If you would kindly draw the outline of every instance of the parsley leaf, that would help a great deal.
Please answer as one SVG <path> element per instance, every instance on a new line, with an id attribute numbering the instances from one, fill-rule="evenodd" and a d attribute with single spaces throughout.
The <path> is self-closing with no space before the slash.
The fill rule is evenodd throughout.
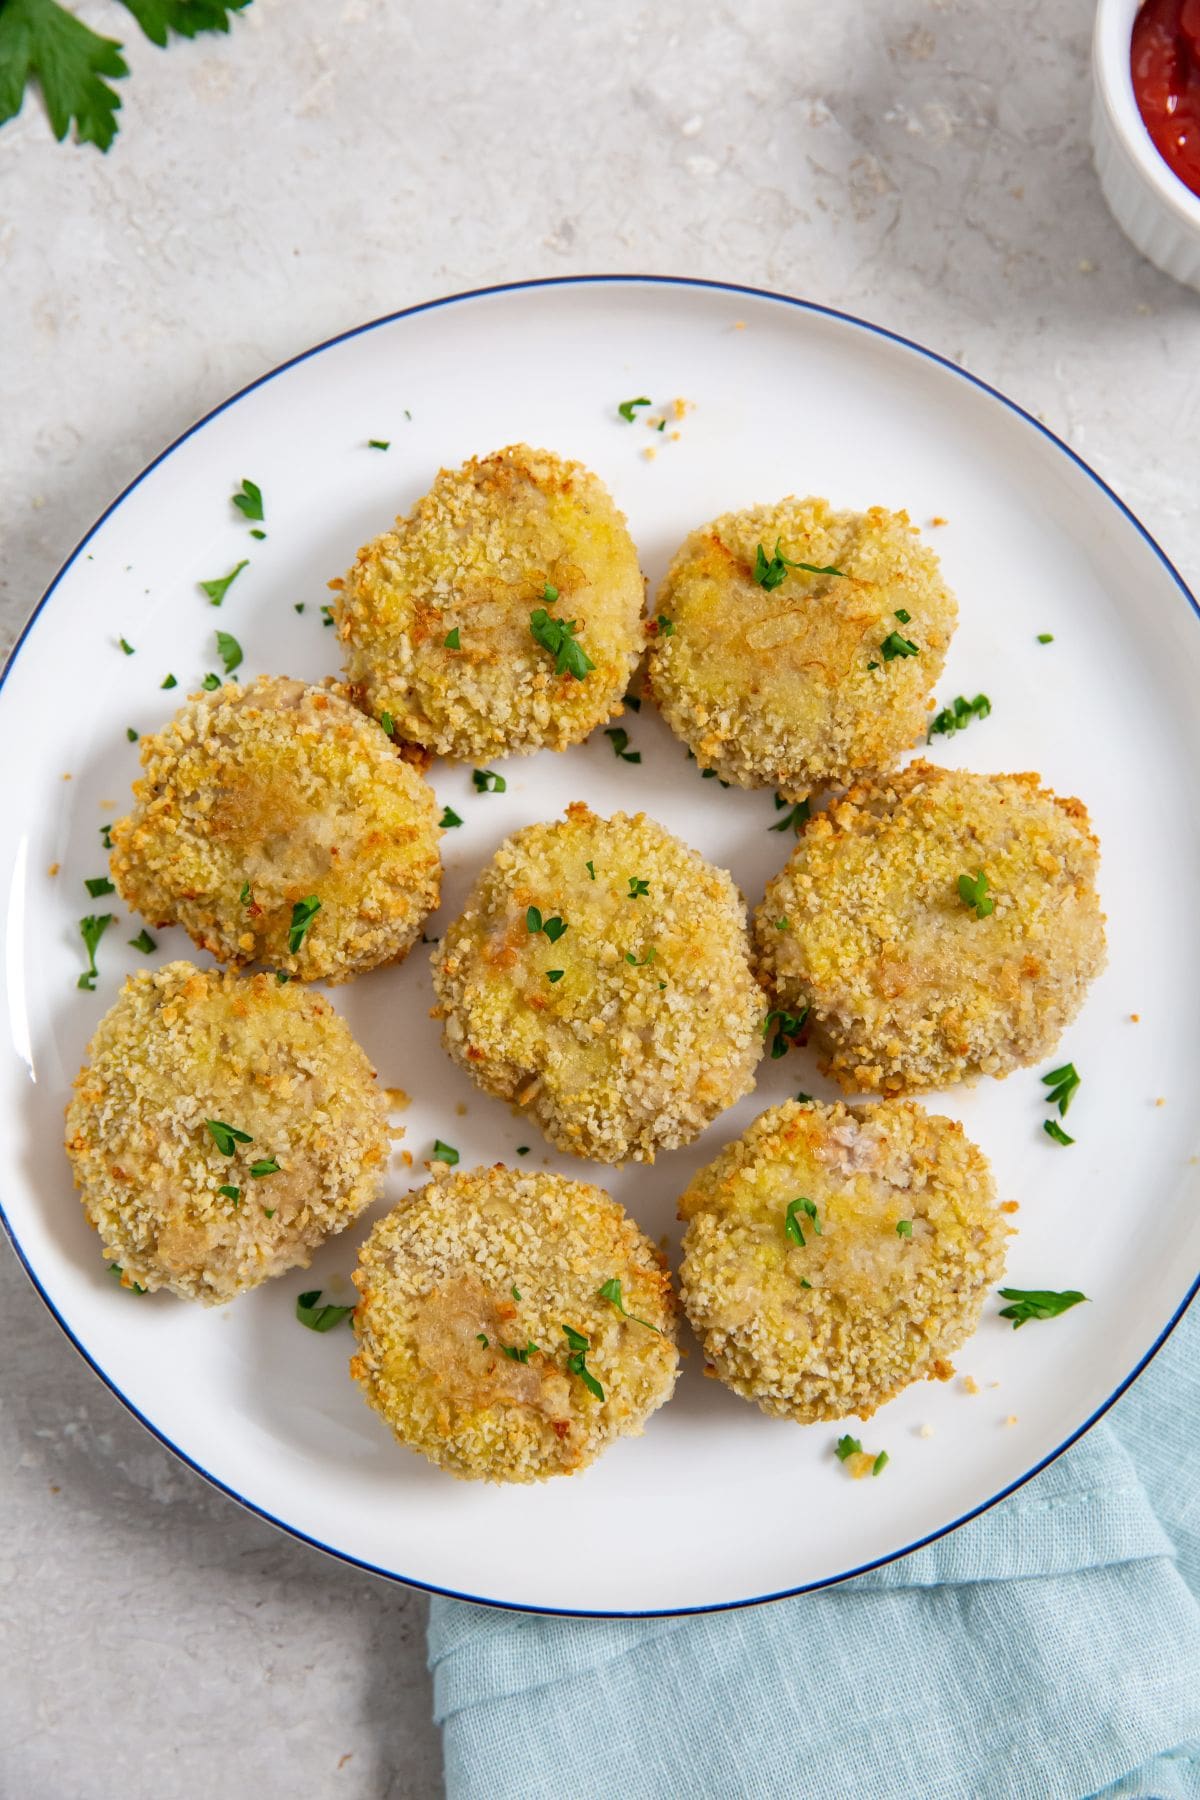
<path id="1" fill-rule="evenodd" d="M 974 877 L 964 874 L 959 876 L 957 885 L 959 897 L 967 908 L 973 911 L 976 918 L 981 920 L 995 912 L 995 901 L 987 895 L 988 881 L 985 873 L 981 868 Z"/>
<path id="2" fill-rule="evenodd" d="M 440 828 L 445 829 L 460 827 L 463 823 L 462 818 L 447 805 L 439 821 Z"/>
<path id="3" fill-rule="evenodd" d="M 321 1289 L 303 1292 L 298 1296 L 295 1309 L 296 1317 L 301 1324 L 314 1331 L 324 1333 L 334 1328 L 353 1313 L 354 1305 L 343 1306 L 330 1303 L 320 1305 Z"/>
<path id="4" fill-rule="evenodd" d="M 135 938 L 128 941 L 129 945 L 145 954 L 151 954 L 156 948 L 156 942 L 144 927 Z"/>
<path id="5" fill-rule="evenodd" d="M 768 828 L 772 832 L 784 832 L 790 829 L 798 836 L 811 816 L 810 802 L 806 799 L 792 806 L 782 819 Z M 776 810 L 783 810 L 789 803 L 777 793 L 775 797 Z"/>
<path id="6" fill-rule="evenodd" d="M 322 904 L 318 896 L 314 894 L 294 903 L 288 935 L 288 949 L 293 955 L 298 953 L 315 916 L 321 909 Z"/>
<path id="7" fill-rule="evenodd" d="M 673 636 L 676 629 L 674 621 L 662 615 L 657 616 L 658 635 L 665 638 Z"/>
<path id="8" fill-rule="evenodd" d="M 880 646 L 885 662 L 900 658 L 919 656 L 919 646 L 912 641 L 903 637 L 899 632 L 892 631 Z"/>
<path id="9" fill-rule="evenodd" d="M 912 1221 L 903 1219 L 898 1221 L 895 1228 L 897 1237 L 911 1239 L 913 1232 Z"/>
<path id="10" fill-rule="evenodd" d="M 550 983 L 554 984 L 561 980 L 565 974 L 565 970 L 561 969 L 547 970 L 547 978 Z"/>
<path id="11" fill-rule="evenodd" d="M 160 48 L 167 46 L 169 30 L 190 40 L 202 32 L 229 32 L 229 13 L 242 11 L 252 0 L 121 0 L 137 21 L 146 36 Z"/>
<path id="12" fill-rule="evenodd" d="M 254 1161 L 250 1166 L 249 1172 L 251 1177 L 257 1179 L 263 1178 L 279 1171 L 280 1166 L 274 1156 Z"/>
<path id="13" fill-rule="evenodd" d="M 629 890 L 626 897 L 632 900 L 641 897 L 649 896 L 649 880 L 638 877 L 632 876 L 628 878 Z"/>
<path id="14" fill-rule="evenodd" d="M 1050 1087 L 1051 1091 L 1046 1097 L 1046 1103 L 1052 1106 L 1057 1105 L 1060 1116 L 1065 1116 L 1075 1092 L 1081 1084 L 1081 1079 L 1072 1063 L 1068 1063 L 1040 1078 L 1042 1082 Z"/>
<path id="15" fill-rule="evenodd" d="M 586 1367 L 586 1356 L 590 1346 L 588 1338 L 564 1324 L 563 1329 L 571 1353 L 567 1359 L 567 1367 L 569 1371 L 579 1376 L 590 1393 L 598 1400 L 603 1402 L 605 1398 L 604 1389 L 598 1380 Z"/>
<path id="16" fill-rule="evenodd" d="M 803 1248 L 807 1245 L 799 1215 L 803 1213 L 811 1222 L 814 1235 L 823 1235 L 815 1203 L 804 1197 L 798 1197 L 789 1202 L 785 1216 L 785 1235 L 793 1242 Z"/>
<path id="17" fill-rule="evenodd" d="M 114 884 L 106 877 L 84 879 L 84 884 L 90 896 L 94 898 L 104 896 L 115 892 Z"/>
<path id="18" fill-rule="evenodd" d="M 448 633 L 443 641 L 443 647 L 456 651 L 460 649 L 460 628 L 455 627 Z"/>
<path id="19" fill-rule="evenodd" d="M 1072 1146 L 1075 1142 L 1074 1137 L 1068 1136 L 1056 1120 L 1048 1119 L 1043 1122 L 1044 1132 L 1054 1141 L 1061 1146 Z"/>
<path id="20" fill-rule="evenodd" d="M 241 1191 L 240 1187 L 230 1184 L 222 1184 L 217 1190 L 219 1194 L 233 1201 L 235 1204 L 239 1202 L 241 1197 Z"/>
<path id="21" fill-rule="evenodd" d="M 253 1141 L 251 1135 L 220 1120 L 206 1119 L 205 1125 L 221 1153 L 227 1156 L 234 1156 L 237 1143 L 248 1143 Z"/>
<path id="22" fill-rule="evenodd" d="M 515 1346 L 503 1345 L 497 1346 L 505 1357 L 522 1364 L 526 1364 L 531 1354 L 539 1352 L 539 1347 L 531 1338 L 523 1348 Z"/>
<path id="23" fill-rule="evenodd" d="M 1053 1318 L 1089 1298 L 1079 1291 L 1022 1290 L 1013 1288 L 1001 1288 L 999 1296 L 1013 1303 L 1000 1310 L 1000 1317 L 1012 1320 L 1014 1330 L 1029 1320 L 1045 1320 Z"/>
<path id="24" fill-rule="evenodd" d="M 645 967 L 655 960 L 657 952 L 655 946 L 650 946 L 640 960 L 631 952 L 627 952 L 625 956 L 626 962 L 635 967 Z"/>
<path id="25" fill-rule="evenodd" d="M 1037 643 L 1044 645 L 1054 642 L 1054 638 L 1053 634 L 1047 633 L 1037 634 Z"/>
<path id="26" fill-rule="evenodd" d="M 243 651 L 237 639 L 224 631 L 218 631 L 216 635 L 217 651 L 223 663 L 226 675 L 230 674 L 243 662 Z"/>
<path id="27" fill-rule="evenodd" d="M 473 773 L 473 783 L 478 792 L 502 793 L 506 791 L 506 779 L 492 770 L 483 770 L 475 769 Z"/>
<path id="28" fill-rule="evenodd" d="M 115 115 L 122 105 L 119 97 L 102 77 L 119 78 L 129 74 L 118 42 L 98 35 L 54 0 L 8 0 L 0 9 L 0 124 L 20 112 L 26 87 L 35 79 L 39 83 L 54 137 L 61 142 L 74 122 L 76 143 L 92 143 L 107 152 L 118 130 Z"/>
<path id="29" fill-rule="evenodd" d="M 617 409 L 620 416 L 627 422 L 634 423 L 634 409 L 649 406 L 653 403 L 649 397 L 642 396 L 621 402 Z"/>
<path id="30" fill-rule="evenodd" d="M 610 739 L 615 755 L 620 759 L 633 764 L 639 764 L 642 760 L 640 752 L 628 750 L 629 738 L 627 732 L 622 727 L 606 728 L 604 734 Z"/>
<path id="31" fill-rule="evenodd" d="M 217 691 L 222 685 L 221 679 L 214 673 L 210 672 L 203 677 L 202 687 L 209 692 Z"/>
<path id="32" fill-rule="evenodd" d="M 460 1154 L 458 1150 L 439 1139 L 434 1142 L 431 1160 L 441 1162 L 450 1167 L 457 1165 L 460 1160 Z"/>
<path id="33" fill-rule="evenodd" d="M 816 575 L 843 576 L 844 572 L 833 566 L 820 566 L 787 558 L 781 552 L 781 540 L 777 539 L 774 554 L 769 560 L 761 543 L 757 547 L 753 579 L 767 591 L 772 591 L 784 581 L 790 569 L 799 569 Z"/>
<path id="34" fill-rule="evenodd" d="M 533 905 L 527 909 L 526 918 L 527 932 L 532 935 L 544 933 L 551 943 L 558 941 L 568 929 L 567 923 L 558 915 L 544 920 L 540 910 Z"/>
<path id="35" fill-rule="evenodd" d="M 89 968 L 78 978 L 77 987 L 93 993 L 98 973 L 95 960 L 95 952 L 99 942 L 108 926 L 114 922 L 115 914 L 88 915 L 79 921 L 79 928 L 89 960 Z"/>
<path id="36" fill-rule="evenodd" d="M 553 617 L 543 608 L 538 608 L 530 614 L 530 629 L 535 641 L 555 657 L 555 672 L 560 675 L 568 674 L 581 681 L 595 666 L 575 637 L 577 621 L 564 621 Z"/>
<path id="37" fill-rule="evenodd" d="M 248 564 L 248 559 L 241 559 L 227 575 L 207 581 L 200 581 L 199 585 L 209 598 L 212 605 L 217 606 L 221 605 L 229 588 L 241 572 Z"/>
<path id="38" fill-rule="evenodd" d="M 112 850 L 113 846 L 111 839 L 111 823 L 105 823 L 100 826 L 99 830 L 102 837 L 102 845 L 107 850 Z"/>
<path id="39" fill-rule="evenodd" d="M 112 1262 L 109 1266 L 109 1272 L 117 1277 L 120 1285 L 125 1286 L 123 1267 Z M 128 1285 L 128 1290 L 138 1295 L 144 1295 L 148 1290 L 136 1282 L 131 1280 Z"/>
<path id="40" fill-rule="evenodd" d="M 957 696 L 950 707 L 945 708 L 936 714 L 929 727 L 927 742 L 931 741 L 933 735 L 952 735 L 969 725 L 974 718 L 984 718 L 990 714 L 992 704 L 986 695 L 980 693 L 970 702 L 963 696 Z"/>
<path id="41" fill-rule="evenodd" d="M 784 1010 L 772 1009 L 765 1017 L 762 1027 L 764 1039 L 770 1035 L 773 1023 L 776 1028 L 771 1043 L 771 1059 L 781 1059 L 794 1044 L 806 1024 L 810 1009 L 806 1004 L 798 1014 L 792 1014 Z"/>
<path id="42" fill-rule="evenodd" d="M 128 642 L 123 636 L 119 638 L 119 646 L 125 655 L 130 656 L 135 654 L 135 647 L 128 643 Z"/>
<path id="43" fill-rule="evenodd" d="M 846 1461 L 851 1455 L 862 1454 L 862 1445 L 860 1440 L 848 1435 L 840 1437 L 835 1447 L 835 1452 L 839 1460 Z"/>
<path id="44" fill-rule="evenodd" d="M 127 727 L 126 732 L 127 739 L 131 743 L 137 742 L 139 738 L 139 734 L 131 727 Z"/>
<path id="45" fill-rule="evenodd" d="M 241 491 L 234 493 L 231 497 L 232 503 L 248 521 L 262 521 L 264 517 L 262 491 L 253 481 L 243 478 Z"/>
<path id="46" fill-rule="evenodd" d="M 160 685 L 161 689 L 166 690 L 172 689 L 178 685 L 177 680 L 173 674 L 169 673 Z"/>
<path id="47" fill-rule="evenodd" d="M 619 1278 L 613 1277 L 604 1282 L 598 1290 L 598 1297 L 610 1303 L 622 1316 L 655 1332 L 659 1335 L 663 1335 L 660 1328 L 641 1318 L 628 1312 L 623 1303 L 621 1282 Z"/>

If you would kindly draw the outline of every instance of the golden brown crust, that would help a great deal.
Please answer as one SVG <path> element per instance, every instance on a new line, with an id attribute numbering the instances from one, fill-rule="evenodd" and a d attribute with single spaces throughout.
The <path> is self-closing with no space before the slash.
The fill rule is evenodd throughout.
<path id="1" fill-rule="evenodd" d="M 584 1468 L 617 1436 L 640 1434 L 648 1416 L 670 1396 L 676 1378 L 675 1307 L 669 1279 L 652 1245 L 612 1199 L 597 1187 L 539 1171 L 514 1171 L 499 1166 L 444 1175 L 413 1195 L 379 1222 L 364 1245 L 354 1280 L 362 1295 L 353 1320 L 360 1347 L 350 1367 L 370 1403 L 402 1441 L 459 1477 L 526 1483 Z M 603 1390 L 601 1399 L 570 1366 L 566 1326 L 587 1340 L 583 1366 Z M 619 1285 L 626 1318 L 599 1290 L 615 1278 Z"/>
<path id="2" fill-rule="evenodd" d="M 793 499 L 723 515 L 691 535 L 676 555 L 658 596 L 655 612 L 672 620 L 672 633 L 655 632 L 646 680 L 662 713 L 701 763 L 729 782 L 744 787 L 770 786 L 794 800 L 828 784 L 843 786 L 865 771 L 889 766 L 925 732 L 929 700 L 957 619 L 957 604 L 942 580 L 937 557 L 920 540 L 905 514 L 874 507 L 863 513 L 833 511 L 824 499 Z M 786 557 L 840 570 L 839 576 L 793 570 L 771 591 L 753 580 L 758 544 L 770 559 L 778 540 Z M 919 647 L 918 655 L 887 657 L 882 646 L 893 631 Z"/>
<path id="3" fill-rule="evenodd" d="M 600 480 L 581 465 L 526 445 L 516 445 L 438 474 L 431 489 L 394 528 L 361 549 L 334 607 L 348 681 L 357 701 L 376 718 L 390 712 L 396 735 L 449 757 L 476 761 L 574 744 L 618 711 L 640 650 L 644 586 L 625 520 Z M 577 640 L 595 666 L 583 679 L 556 673 L 555 658 L 531 635 L 531 614 L 539 608 L 577 625 Z M 445 643 L 456 632 L 457 649 Z"/>
<path id="4" fill-rule="evenodd" d="M 1099 850 L 1082 803 L 1044 790 L 1035 774 L 973 774 L 916 761 L 897 775 L 862 784 L 808 824 L 786 868 L 770 884 L 753 920 L 760 976 L 778 1006 L 794 1011 L 811 1004 L 815 1034 L 829 1069 L 849 1091 L 914 1091 L 984 1074 L 1001 1075 L 1047 1056 L 1082 1004 L 1088 985 L 1105 963 L 1104 924 L 1095 886 Z M 995 912 L 982 918 L 960 898 L 957 879 L 984 871 Z"/>
<path id="5" fill-rule="evenodd" d="M 607 1161 L 652 1160 L 657 1149 L 679 1147 L 753 1086 L 766 1003 L 749 967 L 744 905 L 731 879 L 643 814 L 602 819 L 578 802 L 569 807 L 565 821 L 531 826 L 510 837 L 478 877 L 461 916 L 450 926 L 432 958 L 445 1048 L 485 1090 L 526 1107 L 558 1148 Z M 529 929 L 528 908 L 567 925 L 556 939 Z M 647 892 L 629 897 L 634 880 L 647 883 Z"/>
<path id="6" fill-rule="evenodd" d="M 946 1358 L 975 1330 L 987 1289 L 1001 1277 L 1009 1228 L 997 1206 L 989 1164 L 956 1123 L 908 1102 L 890 1101 L 859 1109 L 793 1101 L 768 1111 L 695 1177 L 679 1203 L 686 1225 L 681 1276 L 683 1306 L 719 1378 L 765 1411 L 806 1423 L 856 1414 L 863 1419 L 916 1378 L 945 1379 L 954 1371 Z M 796 1234 L 787 1231 L 788 1206 L 802 1199 L 814 1209 L 795 1208 Z"/>
<path id="7" fill-rule="evenodd" d="M 316 1246 L 346 1227 L 378 1194 L 390 1149 L 385 1106 L 366 1057 L 327 1000 L 268 975 L 242 976 L 177 962 L 131 977 L 97 1028 L 67 1112 L 66 1146 L 86 1215 L 101 1236 L 105 1258 L 120 1265 L 125 1281 L 213 1304 L 228 1300 L 289 1268 L 307 1265 Z M 250 1135 L 227 1156 L 206 1126 L 209 1118 Z M 279 1171 L 254 1177 L 251 1165 L 274 1160 Z M 221 1186 L 238 1188 L 236 1198 L 220 1193 Z"/>
<path id="8" fill-rule="evenodd" d="M 113 826 L 112 873 L 123 898 L 156 925 L 181 924 L 200 948 L 237 967 L 261 961 L 303 980 L 341 981 L 404 957 L 440 896 L 439 832 L 433 791 L 369 720 L 337 693 L 282 677 L 262 676 L 250 684 L 194 695 L 160 733 L 141 740 L 142 777 L 134 784 L 135 810 Z M 322 903 L 295 953 L 289 942 L 294 905 L 315 894 Z"/>

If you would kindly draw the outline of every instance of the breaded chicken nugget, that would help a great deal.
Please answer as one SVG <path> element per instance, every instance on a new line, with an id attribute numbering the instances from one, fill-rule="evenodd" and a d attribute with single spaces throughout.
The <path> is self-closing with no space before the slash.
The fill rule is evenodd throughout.
<path id="1" fill-rule="evenodd" d="M 793 499 L 724 515 L 692 534 L 676 555 L 658 595 L 656 627 L 646 680 L 665 719 L 705 768 L 741 787 L 769 786 L 795 801 L 828 784 L 844 786 L 861 773 L 887 767 L 924 734 L 929 704 L 957 618 L 957 604 L 941 578 L 937 557 L 919 539 L 906 514 L 874 507 L 864 513 L 833 511 L 824 499 Z"/>
<path id="2" fill-rule="evenodd" d="M 389 712 L 396 736 L 452 758 L 478 761 L 574 744 L 620 709 L 642 642 L 644 586 L 626 523 L 600 480 L 580 464 L 517 444 L 454 470 L 443 469 L 409 516 L 361 550 L 334 607 L 351 692 L 376 719 Z"/>
<path id="3" fill-rule="evenodd" d="M 945 1378 L 954 1373 L 946 1358 L 975 1330 L 987 1289 L 1001 1277 L 1008 1229 L 998 1208 L 988 1162 L 956 1123 L 908 1102 L 886 1101 L 860 1110 L 792 1101 L 768 1111 L 695 1177 L 679 1203 L 686 1223 L 680 1284 L 684 1308 L 719 1379 L 766 1412 L 806 1423 L 856 1414 L 864 1419 L 916 1378 Z"/>
<path id="4" fill-rule="evenodd" d="M 105 1258 L 121 1266 L 124 1282 L 214 1304 L 229 1300 L 286 1269 L 307 1265 L 315 1248 L 348 1225 L 378 1194 L 390 1149 L 386 1112 L 372 1069 L 344 1023 L 322 997 L 263 975 L 247 976 L 199 969 L 183 961 L 131 977 L 94 1034 L 67 1113 L 66 1146 L 87 1217 L 100 1234 Z"/>
<path id="5" fill-rule="evenodd" d="M 1105 959 L 1104 923 L 1095 886 L 1099 850 L 1083 804 L 1040 788 L 1038 775 L 971 774 L 916 761 L 899 774 L 854 788 L 843 802 L 809 821 L 787 866 L 769 885 L 754 922 L 760 977 L 779 1007 L 798 1014 L 807 1005 L 829 1070 L 848 1091 L 914 1091 L 984 1074 L 1001 1075 L 1044 1058 L 1075 1015 Z"/>
<path id="6" fill-rule="evenodd" d="M 244 688 L 234 684 L 193 696 L 161 733 L 141 740 L 143 775 L 134 785 L 135 811 L 112 826 L 114 879 L 125 901 L 158 925 L 181 924 L 199 947 L 236 966 L 261 961 L 304 980 L 342 981 L 405 956 L 440 894 L 439 831 L 433 790 L 376 726 L 339 695 L 283 677 L 262 676 Z"/>
<path id="7" fill-rule="evenodd" d="M 670 1397 L 677 1375 L 673 1294 L 655 1249 L 614 1201 L 598 1188 L 548 1173 L 513 1171 L 499 1165 L 436 1179 L 381 1220 L 364 1245 L 354 1280 L 362 1295 L 353 1320 L 360 1347 L 350 1366 L 368 1401 L 403 1442 L 461 1478 L 529 1482 L 582 1469 L 618 1436 L 640 1434 L 649 1415 Z"/>
<path id="8" fill-rule="evenodd" d="M 432 956 L 445 1048 L 486 1091 L 527 1108 L 557 1148 L 605 1161 L 653 1160 L 656 1150 L 681 1146 L 753 1086 L 766 1002 L 750 970 L 743 901 L 731 879 L 642 814 L 602 819 L 576 802 L 562 822 L 533 825 L 509 838 L 477 879 L 463 911 Z"/>

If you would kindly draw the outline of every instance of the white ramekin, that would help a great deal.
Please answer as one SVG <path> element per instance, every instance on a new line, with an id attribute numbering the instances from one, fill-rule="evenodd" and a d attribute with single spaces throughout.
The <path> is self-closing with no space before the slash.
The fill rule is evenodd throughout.
<path id="1" fill-rule="evenodd" d="M 1130 56 L 1132 29 L 1141 0 L 1098 0 L 1093 43 L 1093 92 L 1092 137 L 1094 158 L 1102 190 L 1115 219 L 1138 250 L 1164 272 L 1200 290 L 1200 200 L 1171 171 L 1158 152 L 1143 123 L 1133 91 Z"/>

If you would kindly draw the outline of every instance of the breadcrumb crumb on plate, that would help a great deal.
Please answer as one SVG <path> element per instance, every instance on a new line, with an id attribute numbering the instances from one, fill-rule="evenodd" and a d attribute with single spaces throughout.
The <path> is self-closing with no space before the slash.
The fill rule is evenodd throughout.
<path id="1" fill-rule="evenodd" d="M 122 1266 L 124 1282 L 214 1304 L 227 1301 L 288 1269 L 306 1266 L 317 1246 L 349 1225 L 380 1191 L 389 1150 L 386 1108 L 369 1061 L 326 999 L 268 976 L 202 970 L 182 961 L 130 977 L 93 1036 L 67 1112 L 66 1145 L 86 1216 L 100 1236 L 105 1258 Z"/>
<path id="2" fill-rule="evenodd" d="M 377 1224 L 362 1250 L 353 1280 L 362 1294 L 352 1322 L 360 1345 L 350 1367 L 368 1401 L 402 1441 L 460 1478 L 527 1483 L 581 1470 L 619 1435 L 640 1435 L 648 1416 L 670 1397 L 677 1374 L 674 1301 L 668 1274 L 652 1244 L 611 1198 L 597 1187 L 552 1174 L 497 1166 L 445 1174 L 402 1203 Z"/>
<path id="3" fill-rule="evenodd" d="M 1029 1065 L 1048 1055 L 1083 1003 L 1089 984 L 1105 965 L 1104 919 L 1095 887 L 1099 850 L 1083 803 L 1044 790 L 1037 775 L 974 774 L 917 761 L 896 775 L 864 783 L 808 823 L 787 866 L 768 886 L 754 921 L 759 974 L 778 1007 L 811 1007 L 814 1033 L 830 1071 L 848 1091 L 914 1091 Z M 992 910 L 982 915 L 963 898 L 958 882 L 984 871 Z M 785 914 L 789 932 L 777 932 L 772 921 Z"/>
<path id="4" fill-rule="evenodd" d="M 686 1227 L 680 1281 L 684 1309 L 720 1379 L 764 1411 L 806 1423 L 854 1414 L 864 1419 L 915 1379 L 946 1379 L 954 1372 L 947 1358 L 976 1329 L 986 1292 L 1002 1273 L 1009 1229 L 998 1209 L 989 1164 L 958 1124 L 909 1102 L 886 1101 L 862 1110 L 793 1101 L 769 1110 L 693 1179 L 678 1205 Z"/>

